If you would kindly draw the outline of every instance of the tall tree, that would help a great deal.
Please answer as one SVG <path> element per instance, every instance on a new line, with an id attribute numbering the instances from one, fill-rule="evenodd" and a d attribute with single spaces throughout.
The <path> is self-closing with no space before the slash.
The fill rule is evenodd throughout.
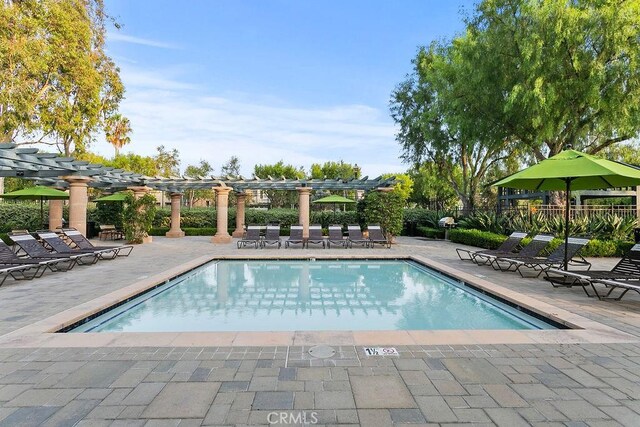
<path id="1" fill-rule="evenodd" d="M 264 165 L 258 164 L 254 166 L 254 175 L 262 179 L 274 178 L 275 179 L 285 178 L 292 179 L 301 179 L 305 177 L 304 169 L 301 167 L 298 168 L 289 164 L 285 164 L 282 160 L 272 165 Z M 297 200 L 297 195 L 293 191 L 273 190 L 265 190 L 265 193 L 269 199 L 272 207 L 280 208 L 293 206 Z"/>
<path id="2" fill-rule="evenodd" d="M 445 210 L 454 208 L 460 201 L 450 183 L 440 178 L 439 174 L 435 165 L 431 162 L 426 162 L 419 166 L 411 168 L 408 172 L 414 183 L 413 190 L 408 201 L 414 203 L 420 207 L 437 210 Z"/>
<path id="3" fill-rule="evenodd" d="M 205 178 L 213 173 L 213 168 L 206 160 L 200 160 L 199 165 L 190 165 L 186 167 L 184 175 L 190 178 L 198 179 L 201 178 Z M 185 191 L 189 207 L 193 207 L 194 202 L 198 200 L 214 199 L 214 194 L 212 189 L 190 189 Z"/>
<path id="4" fill-rule="evenodd" d="M 495 106 L 481 110 L 485 103 L 491 106 L 490 100 L 494 95 L 491 89 L 491 82 L 477 81 L 473 61 L 475 55 L 474 44 L 463 36 L 448 44 L 433 43 L 429 48 L 422 48 L 413 62 L 415 71 L 391 93 L 391 115 L 400 128 L 396 137 L 403 150 L 402 158 L 407 162 L 417 166 L 426 161 L 436 165 L 440 176 L 448 181 L 457 194 L 466 210 L 474 209 L 478 201 L 478 193 L 486 173 L 493 165 L 508 156 L 507 142 L 500 133 L 500 127 L 486 118 L 495 115 Z"/>
<path id="5" fill-rule="evenodd" d="M 345 180 L 357 178 L 360 178 L 361 171 L 357 164 L 346 163 L 342 160 L 338 161 L 340 162 L 328 161 L 323 164 L 315 163 L 311 165 L 310 176 L 313 179 L 341 179 Z"/>
<path id="6" fill-rule="evenodd" d="M 115 113 L 124 91 L 117 67 L 104 51 L 107 18 L 102 0 L 31 0 L 11 1 L 0 1 L 0 142 L 34 143 L 38 142 L 56 146 L 67 156 L 74 150 L 80 154 L 92 138 L 95 131 L 104 126 L 104 119 Z"/>
<path id="7" fill-rule="evenodd" d="M 640 127 L 640 1 L 550 0 L 485 0 L 479 4 L 476 14 L 468 21 L 466 38 L 474 43 L 476 79 L 489 83 L 494 93 L 492 99 L 501 114 L 488 117 L 502 126 L 505 138 L 524 143 L 539 161 L 553 155 L 569 145 L 593 154 L 615 143 L 638 136 Z"/>
<path id="8" fill-rule="evenodd" d="M 159 175 L 166 177 L 175 176 L 179 175 L 179 170 L 180 162 L 179 153 L 177 149 L 168 150 L 163 146 L 165 145 L 161 145 L 156 148 L 157 153 L 154 157 L 157 167 Z"/>
<path id="9" fill-rule="evenodd" d="M 221 175 L 226 176 L 230 176 L 234 177 L 240 175 L 240 162 L 237 156 L 232 156 L 221 168 Z"/>
<path id="10" fill-rule="evenodd" d="M 117 156 L 119 155 L 120 149 L 131 141 L 130 134 L 132 132 L 129 119 L 118 113 L 110 117 L 105 122 L 105 135 L 108 142 L 114 146 L 115 154 Z"/>

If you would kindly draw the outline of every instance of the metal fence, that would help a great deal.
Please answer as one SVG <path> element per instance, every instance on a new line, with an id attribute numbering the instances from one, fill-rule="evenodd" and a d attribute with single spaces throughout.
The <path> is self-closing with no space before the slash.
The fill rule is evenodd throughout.
<path id="1" fill-rule="evenodd" d="M 572 205 L 570 208 L 570 214 L 573 216 L 586 216 L 608 214 L 614 214 L 623 217 L 636 217 L 638 213 L 636 205 L 583 205 L 577 206 Z M 500 213 L 515 213 L 528 214 L 532 213 L 543 214 L 547 216 L 564 216 L 565 210 L 565 206 L 551 205 L 537 205 L 535 206 L 523 206 L 502 208 Z"/>

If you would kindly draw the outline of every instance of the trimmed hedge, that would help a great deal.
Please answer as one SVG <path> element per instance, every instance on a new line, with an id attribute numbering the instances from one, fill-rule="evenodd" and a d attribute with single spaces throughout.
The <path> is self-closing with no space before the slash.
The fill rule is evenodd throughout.
<path id="1" fill-rule="evenodd" d="M 452 242 L 488 249 L 495 249 L 508 237 L 503 235 L 478 230 L 454 229 L 449 231 L 449 237 Z M 634 244 L 633 242 L 614 240 L 605 240 L 591 239 L 587 245 L 581 250 L 580 254 L 585 257 L 620 257 L 629 251 Z M 554 250 L 565 242 L 562 238 L 554 238 L 550 243 L 548 247 L 549 252 Z M 531 240 L 531 238 L 525 238 L 521 243 L 528 244 Z"/>
<path id="2" fill-rule="evenodd" d="M 187 227 L 182 229 L 185 233 L 186 236 L 212 236 L 216 233 L 216 229 L 211 227 L 205 228 L 191 228 Z M 154 236 L 164 236 L 169 231 L 170 227 L 155 227 L 150 230 L 149 235 Z"/>
<path id="3" fill-rule="evenodd" d="M 506 236 L 494 233 L 471 229 L 454 229 L 449 230 L 449 238 L 451 242 L 463 244 L 488 249 L 496 249 L 506 240 Z"/>
<path id="4" fill-rule="evenodd" d="M 298 224 L 299 220 L 299 213 L 297 209 L 271 209 L 267 210 L 259 209 L 247 209 L 245 212 L 245 224 L 257 224 L 278 223 L 284 228 L 288 228 L 294 224 Z M 187 208 L 183 207 L 181 210 L 181 228 L 190 228 L 215 227 L 217 222 L 216 210 L 212 208 Z M 313 211 L 310 215 L 310 222 L 313 224 L 321 224 L 324 229 L 333 224 L 340 224 L 346 227 L 349 224 L 355 224 L 359 223 L 358 215 L 356 211 L 337 212 L 327 211 Z M 170 227 L 170 210 L 165 208 L 157 210 L 153 225 L 157 227 Z M 235 224 L 236 214 L 235 208 L 229 208 L 228 224 Z"/>
<path id="5" fill-rule="evenodd" d="M 445 230 L 440 228 L 436 228 L 419 226 L 415 228 L 418 236 L 436 239 L 445 239 Z"/>

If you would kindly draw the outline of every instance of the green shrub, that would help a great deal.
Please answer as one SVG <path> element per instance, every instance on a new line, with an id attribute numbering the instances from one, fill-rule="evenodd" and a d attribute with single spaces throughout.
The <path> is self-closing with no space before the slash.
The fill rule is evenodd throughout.
<path id="1" fill-rule="evenodd" d="M 0 204 L 0 231 L 5 233 L 17 229 L 25 229 L 33 231 L 41 228 L 41 224 L 40 207 L 39 203 L 17 203 L 5 202 Z M 45 224 L 48 220 L 48 205 L 44 205 L 44 218 Z"/>
<path id="2" fill-rule="evenodd" d="M 488 249 L 495 249 L 501 245 L 506 240 L 506 236 L 500 234 L 472 229 L 451 229 L 449 232 L 449 239 L 453 242 Z"/>
<path id="3" fill-rule="evenodd" d="M 418 226 L 416 229 L 418 236 L 437 239 L 445 239 L 445 230 L 441 228 L 434 228 L 430 227 Z"/>
<path id="4" fill-rule="evenodd" d="M 116 228 L 122 229 L 123 221 L 124 203 L 120 202 L 98 202 L 92 216 L 92 220 L 99 224 L 112 224 L 116 226 Z"/>
<path id="5" fill-rule="evenodd" d="M 152 227 L 153 220 L 155 216 L 156 206 L 156 201 L 154 196 L 147 194 L 137 199 L 132 194 L 128 194 L 126 198 L 123 214 L 123 228 L 127 241 L 131 243 L 142 243 L 144 238 L 148 233 Z"/>
<path id="6" fill-rule="evenodd" d="M 390 237 L 401 233 L 403 226 L 403 206 L 405 202 L 399 194 L 395 192 L 387 192 L 371 191 L 366 196 L 364 200 L 364 218 L 368 224 L 379 224 L 387 235 L 388 240 Z"/>
<path id="7" fill-rule="evenodd" d="M 353 211 L 336 211 L 335 213 L 332 211 L 312 211 L 310 215 L 310 224 L 320 224 L 324 228 L 328 228 L 329 225 L 338 224 L 344 227 L 350 224 L 363 224 L 357 211 Z"/>

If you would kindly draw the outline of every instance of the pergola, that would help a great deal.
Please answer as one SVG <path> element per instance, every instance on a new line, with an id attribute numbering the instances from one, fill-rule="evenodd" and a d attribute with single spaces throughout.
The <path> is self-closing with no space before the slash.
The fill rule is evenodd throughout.
<path id="1" fill-rule="evenodd" d="M 43 152 L 35 148 L 19 148 L 14 144 L 0 144 L 0 177 L 18 177 L 35 180 L 40 184 L 69 190 L 69 225 L 86 234 L 87 187 L 94 187 L 109 191 L 128 189 L 133 191 L 135 197 L 139 197 L 152 190 L 167 191 L 171 196 L 171 227 L 166 237 L 183 237 L 184 233 L 180 228 L 180 210 L 182 193 L 189 189 L 213 189 L 217 196 L 217 231 L 211 240 L 215 243 L 226 243 L 231 241 L 232 236 L 228 234 L 228 196 L 231 191 L 235 191 L 237 200 L 236 229 L 232 234 L 234 238 L 242 236 L 245 223 L 245 203 L 248 190 L 289 190 L 298 192 L 299 202 L 299 222 L 303 225 L 304 237 L 308 236 L 310 194 L 312 190 L 390 190 L 395 183 L 395 179 L 378 177 L 372 180 L 367 177 L 359 179 L 293 179 L 268 177 L 263 179 L 254 176 L 250 179 L 240 177 L 209 177 L 197 179 L 182 177 L 150 177 L 122 170 Z M 51 201 L 49 205 L 49 227 L 54 228 L 62 226 L 62 201 Z"/>

